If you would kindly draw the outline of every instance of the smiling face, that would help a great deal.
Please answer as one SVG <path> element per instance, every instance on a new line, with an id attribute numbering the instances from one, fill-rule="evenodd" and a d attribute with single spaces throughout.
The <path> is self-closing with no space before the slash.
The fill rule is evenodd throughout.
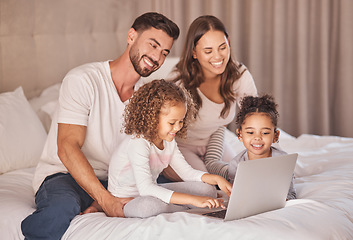
<path id="1" fill-rule="evenodd" d="M 183 123 L 186 113 L 187 108 L 186 108 L 185 104 L 179 102 L 172 106 L 168 104 L 162 107 L 161 111 L 159 115 L 158 134 L 158 138 L 152 142 L 158 147 L 158 148 L 163 149 L 163 140 L 170 142 L 174 139 L 177 132 L 183 127 Z"/>
<path id="2" fill-rule="evenodd" d="M 230 49 L 228 41 L 225 35 L 222 31 L 217 31 L 211 30 L 207 32 L 199 39 L 193 52 L 193 57 L 198 60 L 202 68 L 203 73 L 205 77 L 213 77 L 221 74 L 224 72 L 230 57 Z"/>
<path id="3" fill-rule="evenodd" d="M 263 113 L 259 113 L 255 112 L 246 117 L 242 125 L 240 131 L 238 128 L 237 132 L 239 140 L 242 142 L 248 151 L 249 160 L 252 160 L 262 158 L 271 157 L 272 155 L 271 148 L 270 150 L 271 145 L 277 141 L 279 136 L 279 130 L 276 131 L 271 119 L 267 114 Z"/>
<path id="4" fill-rule="evenodd" d="M 133 66 L 136 72 L 143 77 L 147 77 L 153 72 L 155 71 L 163 64 L 166 57 L 169 53 L 173 43 L 173 38 L 166 33 L 162 30 L 151 28 L 140 33 L 136 32 L 132 27 L 128 34 L 128 42 L 131 46 L 129 53 L 130 59 Z"/>

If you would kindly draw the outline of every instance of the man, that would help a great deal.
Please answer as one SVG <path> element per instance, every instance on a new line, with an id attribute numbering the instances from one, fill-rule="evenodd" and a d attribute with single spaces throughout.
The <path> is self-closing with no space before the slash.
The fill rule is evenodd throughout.
<path id="1" fill-rule="evenodd" d="M 146 13 L 137 18 L 128 32 L 127 37 L 128 46 L 123 54 L 113 61 L 99 62 L 82 65 L 70 71 L 64 78 L 60 92 L 58 109 L 54 117 L 42 155 L 34 176 L 33 184 L 36 195 L 37 210 L 23 221 L 21 226 L 25 239 L 60 239 L 69 226 L 71 220 L 86 209 L 95 200 L 109 217 L 123 217 L 123 207 L 130 199 L 116 198 L 106 190 L 108 166 L 112 152 L 125 136 L 120 132 L 123 120 L 122 115 L 126 103 L 133 93 L 136 82 L 143 76 L 148 76 L 162 65 L 179 33 L 179 27 L 166 17 L 158 13 Z"/>

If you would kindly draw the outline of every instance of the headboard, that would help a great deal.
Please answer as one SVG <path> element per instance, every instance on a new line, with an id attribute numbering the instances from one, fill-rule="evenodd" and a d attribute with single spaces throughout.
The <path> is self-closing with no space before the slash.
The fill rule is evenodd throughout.
<path id="1" fill-rule="evenodd" d="M 282 1 L 206 0 L 87 0 L 0 0 L 0 93 L 14 90 L 17 86 L 22 86 L 28 99 L 37 96 L 45 88 L 61 81 L 66 73 L 72 68 L 87 62 L 115 59 L 125 50 L 127 32 L 135 18 L 144 12 L 155 11 L 162 13 L 177 23 L 181 31 L 180 37 L 174 44 L 170 55 L 167 59 L 180 56 L 188 26 L 195 18 L 203 14 L 211 14 L 220 18 L 229 29 L 233 56 L 247 66 L 254 77 L 259 93 L 272 93 L 278 103 L 280 115 L 279 127 L 296 136 L 305 133 L 353 137 L 351 122 L 353 111 L 347 111 L 346 103 L 353 102 L 352 87 L 353 56 L 352 46 L 353 32 L 351 27 L 353 2 L 348 0 L 326 1 Z"/>
<path id="2" fill-rule="evenodd" d="M 125 48 L 127 32 L 137 14 L 131 13 L 131 6 L 127 1 L 105 0 L 98 1 L 94 0 L 81 1 L 77 0 L 40 0 L 36 1 L 18 0 L 0 0 L 0 92 L 11 91 L 21 85 L 26 93 L 27 99 L 36 96 L 45 88 L 62 80 L 65 74 L 74 67 L 89 62 L 113 59 L 120 55 Z"/>

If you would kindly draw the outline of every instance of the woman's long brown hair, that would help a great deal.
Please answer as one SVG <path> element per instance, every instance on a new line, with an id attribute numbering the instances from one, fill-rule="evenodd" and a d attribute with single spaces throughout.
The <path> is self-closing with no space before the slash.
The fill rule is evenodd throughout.
<path id="1" fill-rule="evenodd" d="M 200 38 L 206 33 L 211 30 L 223 31 L 228 40 L 228 34 L 224 25 L 218 18 L 210 15 L 205 15 L 199 17 L 193 21 L 189 28 L 180 60 L 176 66 L 176 72 L 178 73 L 176 77 L 173 81 L 181 81 L 184 86 L 192 95 L 198 111 L 202 105 L 202 101 L 197 91 L 197 89 L 204 80 L 203 72 L 199 63 L 198 60 L 193 58 L 193 52 Z M 224 72 L 221 76 L 221 82 L 219 90 L 225 104 L 220 114 L 221 117 L 225 117 L 229 111 L 231 103 L 235 101 L 236 95 L 233 91 L 234 82 L 238 80 L 242 74 L 239 69 L 241 65 L 235 63 L 231 56 Z"/>

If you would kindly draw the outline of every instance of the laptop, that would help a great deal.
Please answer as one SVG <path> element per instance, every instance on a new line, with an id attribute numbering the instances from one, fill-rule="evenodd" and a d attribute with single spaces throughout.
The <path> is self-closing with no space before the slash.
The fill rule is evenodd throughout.
<path id="1" fill-rule="evenodd" d="M 283 155 L 274 157 L 245 161 L 238 164 L 237 170 L 233 185 L 233 189 L 230 197 L 226 209 L 219 208 L 215 209 L 202 208 L 190 209 L 187 212 L 213 217 L 224 218 L 225 221 L 235 220 L 274 210 L 279 209 L 285 206 L 286 200 L 293 174 L 298 154 L 294 152 L 294 154 Z"/>

